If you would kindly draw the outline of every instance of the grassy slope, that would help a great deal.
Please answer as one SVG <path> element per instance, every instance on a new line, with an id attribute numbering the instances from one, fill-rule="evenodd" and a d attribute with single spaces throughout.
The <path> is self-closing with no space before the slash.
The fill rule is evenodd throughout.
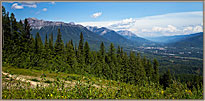
<path id="1" fill-rule="evenodd" d="M 172 84 L 171 87 L 164 90 L 161 87 L 154 84 L 153 83 L 149 84 L 146 81 L 145 84 L 140 86 L 138 85 L 132 85 L 115 81 L 111 80 L 105 80 L 100 78 L 83 76 L 74 74 L 58 73 L 50 73 L 47 71 L 42 71 L 25 69 L 21 69 L 7 66 L 8 67 L 3 67 L 3 72 L 6 72 L 10 74 L 19 75 L 27 75 L 36 77 L 40 77 L 43 73 L 48 77 L 56 79 L 57 77 L 61 80 L 57 80 L 50 85 L 50 86 L 42 88 L 41 87 L 33 88 L 29 87 L 29 84 L 26 83 L 21 81 L 9 79 L 4 79 L 7 78 L 4 74 L 3 79 L 3 83 L 7 83 L 3 87 L 3 99 L 202 99 L 203 97 L 202 93 L 203 89 L 199 90 L 192 91 L 182 85 L 180 85 L 176 83 Z M 63 87 L 64 83 L 60 81 L 68 77 L 69 77 L 69 80 L 73 80 L 77 82 L 76 83 L 74 87 Z M 99 88 L 91 85 L 95 84 L 99 86 Z M 14 85 L 16 86 L 12 86 L 8 89 L 8 85 Z"/>

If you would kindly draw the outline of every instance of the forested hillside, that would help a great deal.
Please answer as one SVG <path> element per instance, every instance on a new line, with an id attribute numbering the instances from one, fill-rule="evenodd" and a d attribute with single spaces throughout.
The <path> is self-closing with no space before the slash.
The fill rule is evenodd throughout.
<path id="1" fill-rule="evenodd" d="M 108 47 L 111 42 L 105 38 L 101 37 L 101 36 L 94 33 L 90 31 L 86 28 L 81 25 L 51 25 L 47 26 L 43 26 L 42 28 L 38 29 L 32 29 L 31 32 L 33 35 L 33 37 L 35 37 L 37 32 L 40 34 L 42 39 L 43 43 L 45 42 L 45 38 L 47 34 L 47 37 L 52 34 L 53 36 L 53 41 L 55 42 L 57 39 L 58 28 L 59 29 L 61 30 L 62 39 L 64 43 L 69 42 L 69 40 L 73 40 L 73 45 L 78 44 L 79 44 L 80 37 L 79 37 L 81 32 L 83 33 L 84 37 L 84 39 L 90 43 L 91 44 L 91 48 L 94 50 L 99 49 L 99 47 L 98 46 L 102 43 L 100 42 L 104 42 L 104 44 Z"/>
<path id="2" fill-rule="evenodd" d="M 203 48 L 203 32 L 199 32 L 201 33 L 197 33 L 189 35 L 182 39 L 176 42 L 169 44 L 171 46 L 178 47 L 182 48 L 191 47 Z"/>

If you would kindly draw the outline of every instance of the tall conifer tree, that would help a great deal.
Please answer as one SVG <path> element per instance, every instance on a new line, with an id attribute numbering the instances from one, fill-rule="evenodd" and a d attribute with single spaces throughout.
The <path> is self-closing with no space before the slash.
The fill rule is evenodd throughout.
<path id="1" fill-rule="evenodd" d="M 61 32 L 59 28 L 58 30 L 58 33 L 56 42 L 55 43 L 55 47 L 54 45 L 55 49 L 55 53 L 59 55 L 63 53 L 64 45 L 62 38 Z"/>
<path id="2" fill-rule="evenodd" d="M 49 36 L 49 48 L 52 52 L 53 50 L 53 34 L 52 32 Z"/>

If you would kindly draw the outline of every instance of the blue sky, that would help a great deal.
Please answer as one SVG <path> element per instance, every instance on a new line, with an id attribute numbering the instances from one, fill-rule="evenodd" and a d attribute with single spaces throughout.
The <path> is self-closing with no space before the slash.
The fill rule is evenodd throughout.
<path id="1" fill-rule="evenodd" d="M 133 25 L 134 27 L 133 22 L 139 21 L 139 19 L 143 20 L 151 17 L 153 21 L 151 25 L 140 25 L 136 26 L 139 31 L 139 26 L 147 26 L 143 29 L 148 28 L 152 29 L 157 29 L 152 27 L 161 27 L 157 30 L 162 31 L 160 28 L 165 28 L 163 29 L 174 27 L 178 28 L 184 26 L 191 27 L 187 24 L 196 26 L 201 24 L 203 20 L 202 14 L 203 8 L 203 2 L 8 2 L 10 3 L 2 2 L 3 6 L 5 7 L 7 11 L 15 13 L 17 20 L 22 19 L 29 17 L 34 17 L 38 19 L 57 21 L 72 22 L 78 23 L 86 26 L 90 24 L 100 27 L 104 26 L 110 28 L 114 30 L 119 30 L 120 25 L 121 27 L 123 22 Z M 184 19 L 184 15 L 188 20 L 192 19 L 192 20 L 196 19 L 198 21 L 194 22 L 186 23 L 187 21 L 181 22 L 185 24 L 170 24 L 167 21 L 166 24 L 162 21 L 159 22 L 160 17 L 165 17 L 163 16 L 169 17 L 176 22 L 181 20 L 179 19 L 173 19 L 175 15 Z M 121 29 L 125 30 L 129 30 L 137 34 L 137 32 L 139 36 L 145 36 L 149 35 L 147 31 L 145 34 L 147 35 L 140 35 L 136 30 L 132 30 L 133 28 L 128 28 L 122 27 Z M 155 23 L 153 17 L 158 17 Z M 194 30 L 194 26 L 192 29 Z M 150 32 L 153 33 L 155 32 Z"/>

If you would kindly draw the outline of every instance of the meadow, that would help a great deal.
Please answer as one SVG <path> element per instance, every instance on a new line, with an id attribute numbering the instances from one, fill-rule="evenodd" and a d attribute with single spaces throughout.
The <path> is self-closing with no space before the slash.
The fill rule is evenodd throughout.
<path id="1" fill-rule="evenodd" d="M 174 82 L 168 87 L 164 91 L 163 87 L 151 82 L 146 82 L 142 85 L 134 85 L 120 82 L 111 80 L 107 80 L 90 76 L 85 76 L 73 74 L 57 73 L 49 73 L 49 71 L 44 71 L 25 69 L 19 69 L 12 67 L 8 66 L 3 68 L 3 72 L 8 72 L 8 74 L 3 76 L 3 99 L 203 99 L 203 89 L 195 89 L 191 90 L 186 87 L 187 86 L 180 83 Z M 19 80 L 15 80 L 19 75 L 28 76 L 40 79 L 40 80 L 30 78 L 31 81 L 41 82 L 38 85 L 33 87 L 32 83 Z M 9 75 L 16 75 L 13 77 L 9 77 Z M 53 81 L 49 79 L 51 77 Z M 45 81 L 47 85 L 45 87 Z"/>

